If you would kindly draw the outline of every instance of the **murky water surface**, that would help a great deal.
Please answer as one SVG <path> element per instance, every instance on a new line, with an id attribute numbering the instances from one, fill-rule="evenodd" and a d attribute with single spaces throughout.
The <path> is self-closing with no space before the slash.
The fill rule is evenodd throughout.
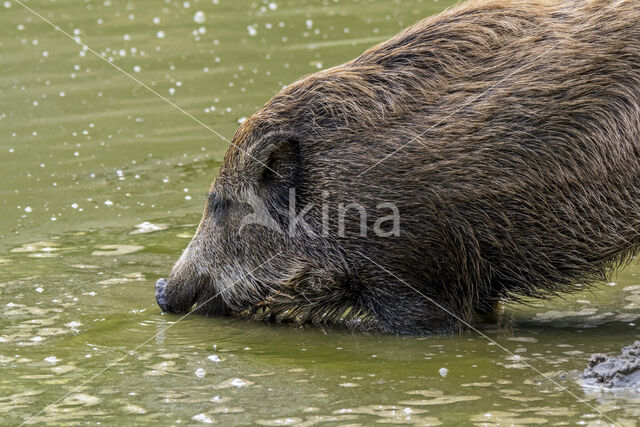
<path id="1" fill-rule="evenodd" d="M 506 308 L 498 325 L 483 325 L 482 331 L 513 354 L 475 333 L 445 337 L 388 337 L 250 323 L 240 320 L 162 315 L 154 301 L 153 282 L 166 273 L 187 243 L 199 219 L 203 198 L 227 147 L 223 140 L 107 63 L 106 59 L 229 139 L 240 122 L 284 85 L 305 74 L 346 61 L 419 19 L 442 9 L 451 3 L 413 0 L 237 1 L 46 0 L 28 1 L 29 7 L 92 50 L 86 49 L 12 0 L 0 2 L 0 332 L 0 418 L 2 424 L 38 423 L 235 424 L 291 425 L 334 424 L 568 424 L 603 425 L 613 421 L 632 426 L 640 416 L 640 394 L 586 390 L 575 381 L 592 352 L 615 352 L 639 337 L 640 268 L 633 263 L 614 277 L 612 283 L 560 299 Z"/>

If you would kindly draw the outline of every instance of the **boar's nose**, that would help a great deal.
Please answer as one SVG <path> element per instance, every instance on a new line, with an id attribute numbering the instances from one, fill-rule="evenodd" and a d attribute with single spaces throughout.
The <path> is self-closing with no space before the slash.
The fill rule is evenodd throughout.
<path id="1" fill-rule="evenodd" d="M 167 311 L 166 302 L 165 287 L 167 283 L 165 279 L 161 278 L 156 282 L 155 287 L 155 291 L 156 300 L 162 311 L 165 312 Z"/>

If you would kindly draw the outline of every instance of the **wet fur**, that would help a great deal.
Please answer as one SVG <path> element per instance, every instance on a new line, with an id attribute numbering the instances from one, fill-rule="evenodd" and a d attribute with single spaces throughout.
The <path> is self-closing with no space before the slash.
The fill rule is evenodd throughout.
<path id="1" fill-rule="evenodd" d="M 347 63 L 308 76 L 288 86 L 239 127 L 227 152 L 197 234 L 174 269 L 166 288 L 169 311 L 185 311 L 196 294 L 201 302 L 223 291 L 205 311 L 215 314 L 240 311 L 254 316 L 266 310 L 271 316 L 394 333 L 442 333 L 461 329 L 463 324 L 395 278 L 399 278 L 468 322 L 475 312 L 487 310 L 496 300 L 535 297 L 574 290 L 576 283 L 602 282 L 613 269 L 639 251 L 640 233 L 640 1 L 471 1 L 423 21 Z M 285 225 L 289 199 L 284 189 L 295 186 L 300 207 L 313 201 L 317 206 L 307 215 L 310 225 L 319 226 L 324 190 L 332 203 L 358 201 L 371 209 L 384 200 L 396 203 L 401 213 L 401 235 L 392 238 L 360 237 L 356 214 L 346 236 L 286 236 L 258 226 L 240 227 L 242 217 L 252 212 L 246 200 L 257 196 L 281 225 Z M 260 162 L 273 165 L 283 176 L 269 174 Z M 394 152 L 392 156 L 360 177 L 361 173 Z M 385 268 L 391 275 L 371 263 L 363 254 Z"/>

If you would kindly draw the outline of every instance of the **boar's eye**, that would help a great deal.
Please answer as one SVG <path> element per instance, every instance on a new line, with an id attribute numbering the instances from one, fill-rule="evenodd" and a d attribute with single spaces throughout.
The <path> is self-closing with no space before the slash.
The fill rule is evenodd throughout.
<path id="1" fill-rule="evenodd" d="M 218 217 L 224 213 L 228 207 L 229 201 L 220 197 L 217 193 L 211 193 L 208 195 L 208 199 L 207 210 L 212 213 L 213 213 L 214 217 Z"/>
<path id="2" fill-rule="evenodd" d="M 289 139 L 285 139 L 279 141 L 273 145 L 261 177 L 261 182 L 266 183 L 272 182 L 289 181 L 291 185 L 296 182 L 296 177 L 300 169 L 300 160 L 299 145 L 296 140 Z"/>

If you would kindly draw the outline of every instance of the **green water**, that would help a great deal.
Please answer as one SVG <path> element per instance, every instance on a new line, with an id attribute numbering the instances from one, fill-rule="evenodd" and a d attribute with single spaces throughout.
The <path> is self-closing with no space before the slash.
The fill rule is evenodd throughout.
<path id="1" fill-rule="evenodd" d="M 592 352 L 615 352 L 639 337 L 640 268 L 634 264 L 612 277 L 613 283 L 559 299 L 506 308 L 498 324 L 480 325 L 482 331 L 512 354 L 476 333 L 445 337 L 403 337 L 360 335 L 336 330 L 301 329 L 221 318 L 163 316 L 154 301 L 154 281 L 167 274 L 199 222 L 203 197 L 221 162 L 226 142 L 15 2 L 0 1 L 0 352 L 0 423 L 109 424 L 293 424 L 368 425 L 373 423 L 492 425 L 532 424 L 635 425 L 640 415 L 640 394 L 586 390 L 576 380 Z M 307 73 L 343 62 L 414 22 L 451 4 L 428 0 L 220 1 L 29 0 L 28 6 L 228 139 L 240 121 L 258 108 L 282 86 Z"/>

